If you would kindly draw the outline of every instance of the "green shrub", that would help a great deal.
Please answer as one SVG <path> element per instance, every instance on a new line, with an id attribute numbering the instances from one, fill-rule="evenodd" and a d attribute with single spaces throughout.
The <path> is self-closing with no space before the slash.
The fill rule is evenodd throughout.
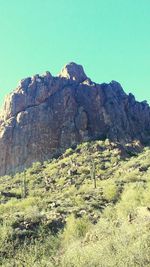
<path id="1" fill-rule="evenodd" d="M 84 216 L 81 218 L 75 218 L 74 215 L 70 215 L 67 219 L 67 222 L 66 226 L 64 230 L 63 237 L 63 241 L 65 246 L 69 244 L 68 243 L 72 242 L 72 240 L 75 240 L 79 238 L 79 239 L 84 237 L 89 229 L 91 225 L 90 221 L 89 220 L 86 216 Z"/>

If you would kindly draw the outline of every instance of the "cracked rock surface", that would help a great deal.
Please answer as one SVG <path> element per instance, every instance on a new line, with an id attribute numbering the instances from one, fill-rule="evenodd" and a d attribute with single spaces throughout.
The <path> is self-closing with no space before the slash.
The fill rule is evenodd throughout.
<path id="1" fill-rule="evenodd" d="M 75 145 L 81 142 L 96 139 L 102 139 L 107 138 L 122 143 L 128 143 L 137 140 L 144 144 L 150 142 L 150 107 L 145 101 L 141 102 L 137 102 L 132 94 L 126 95 L 118 81 L 113 81 L 108 84 L 97 84 L 91 81 L 86 75 L 81 65 L 72 62 L 65 66 L 57 77 L 53 77 L 50 72 L 46 72 L 43 76 L 37 75 L 21 80 L 17 89 L 7 96 L 0 118 L 0 175 L 7 174 L 22 170 L 36 161 L 44 161 L 62 153 L 67 148 Z"/>

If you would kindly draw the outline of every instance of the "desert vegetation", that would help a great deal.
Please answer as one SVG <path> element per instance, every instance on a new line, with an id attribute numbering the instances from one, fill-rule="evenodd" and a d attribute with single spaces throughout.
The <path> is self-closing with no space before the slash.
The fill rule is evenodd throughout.
<path id="1" fill-rule="evenodd" d="M 129 149 L 129 147 L 124 148 L 117 144 L 107 140 L 87 142 L 79 145 L 75 148 L 70 148 L 60 157 L 43 163 L 35 162 L 32 167 L 27 169 L 24 172 L 11 176 L 0 177 L 0 266 L 10 267 L 14 266 L 37 267 L 35 266 L 48 267 L 83 267 L 142 266 L 150 266 L 150 159 L 150 149 L 147 147 L 140 151 Z"/>

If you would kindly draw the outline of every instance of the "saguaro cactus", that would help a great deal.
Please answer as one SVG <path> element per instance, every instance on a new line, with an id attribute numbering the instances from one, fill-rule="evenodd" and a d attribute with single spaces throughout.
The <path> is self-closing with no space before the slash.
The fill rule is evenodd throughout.
<path id="1" fill-rule="evenodd" d="M 96 169 L 94 160 L 92 160 L 90 172 L 91 178 L 93 180 L 94 184 L 94 188 L 98 187 L 97 186 L 96 181 Z"/>
<path id="2" fill-rule="evenodd" d="M 24 173 L 22 184 L 22 198 L 26 198 L 27 194 L 27 186 L 26 177 L 26 173 Z"/>

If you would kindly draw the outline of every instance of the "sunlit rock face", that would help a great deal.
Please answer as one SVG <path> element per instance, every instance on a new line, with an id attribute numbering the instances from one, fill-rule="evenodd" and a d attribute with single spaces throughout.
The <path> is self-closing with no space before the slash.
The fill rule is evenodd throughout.
<path id="1" fill-rule="evenodd" d="M 78 81 L 76 82 L 81 83 L 87 79 L 87 77 L 82 66 L 72 62 L 64 66 L 64 68 L 63 68 L 58 76 L 61 77 L 75 81 Z"/>
<path id="2" fill-rule="evenodd" d="M 37 75 L 22 80 L 16 90 L 6 97 L 3 110 L 0 121 L 0 175 L 12 173 L 22 170 L 36 161 L 44 161 L 62 153 L 67 148 L 88 140 L 109 138 L 114 141 L 125 143 L 135 140 L 139 140 L 142 144 L 150 141 L 150 108 L 146 102 L 138 103 L 132 94 L 126 95 L 120 84 L 114 81 L 108 84 L 97 84 L 91 81 L 86 75 L 82 66 L 74 63 L 70 63 L 65 66 L 57 77 L 53 77 L 48 71 L 43 76 Z"/>

